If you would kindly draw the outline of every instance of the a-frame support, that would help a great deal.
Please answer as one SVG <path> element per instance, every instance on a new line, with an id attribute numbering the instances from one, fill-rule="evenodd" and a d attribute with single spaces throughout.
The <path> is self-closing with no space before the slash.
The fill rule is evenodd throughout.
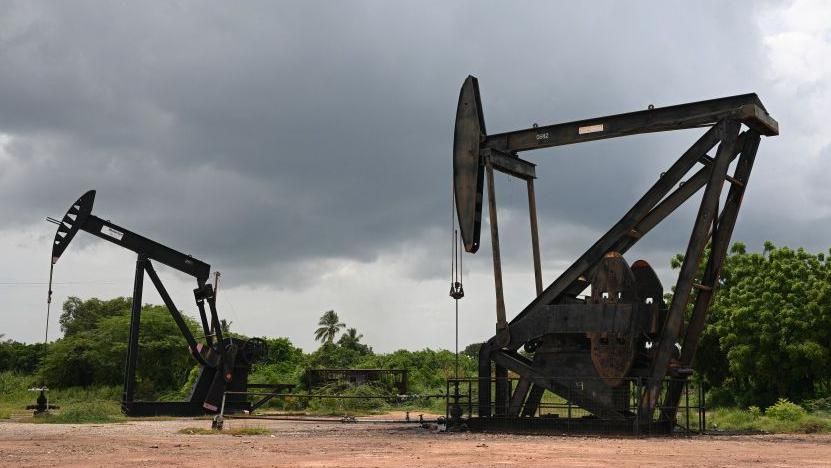
<path id="1" fill-rule="evenodd" d="M 614 420 L 632 417 L 625 398 L 591 396 L 608 389 L 600 377 L 579 391 L 564 387 L 555 377 L 587 369 L 585 362 L 557 361 L 562 368 L 520 355 L 517 351 L 522 346 L 532 355 L 547 337 L 568 335 L 578 339 L 621 326 L 609 322 L 602 314 L 635 318 L 645 306 L 636 304 L 589 304 L 577 296 L 589 286 L 603 258 L 622 255 L 665 218 L 703 188 L 703 194 L 671 303 L 653 335 L 647 362 L 629 374 L 644 386 L 633 411 L 637 421 L 649 421 L 660 403 L 662 420 L 673 421 L 684 383 L 700 337 L 762 134 L 769 136 L 778 134 L 778 124 L 769 116 L 756 95 L 744 95 L 517 131 L 486 136 L 477 80 L 469 76 L 460 94 L 454 145 L 454 185 L 459 221 L 466 250 L 474 253 L 479 247 L 483 180 L 487 178 L 497 304 L 497 334 L 481 346 L 479 357 L 478 412 L 480 417 L 530 417 L 537 413 L 545 389 L 554 392 L 598 416 Z M 519 158 L 516 152 L 620 136 L 696 127 L 710 127 L 653 185 L 617 223 L 547 287 L 542 290 L 533 179 L 509 169 L 500 171 L 528 181 L 537 297 L 507 323 L 502 287 L 493 169 L 534 166 Z M 696 278 L 708 242 L 711 246 L 703 278 Z M 684 312 L 690 300 L 695 300 L 690 321 L 684 325 Z M 725 181 L 731 185 L 722 209 L 718 210 Z M 668 374 L 675 378 L 662 396 L 663 380 Z M 520 377 L 512 386 L 507 379 L 509 370 Z M 728 175 L 728 167 L 741 154 L 733 175 Z M 717 146 L 715 157 L 707 154 Z"/>

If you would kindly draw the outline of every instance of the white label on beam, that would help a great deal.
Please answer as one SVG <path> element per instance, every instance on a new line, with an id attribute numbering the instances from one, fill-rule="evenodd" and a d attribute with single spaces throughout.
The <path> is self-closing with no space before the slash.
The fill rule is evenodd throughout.
<path id="1" fill-rule="evenodd" d="M 578 128 L 578 134 L 582 135 L 585 134 L 600 132 L 604 131 L 604 124 L 595 124 L 597 125 L 592 125 L 581 127 Z"/>
<path id="2" fill-rule="evenodd" d="M 121 232 L 108 226 L 102 226 L 101 231 L 104 234 L 117 240 L 122 240 L 124 233 Z"/>

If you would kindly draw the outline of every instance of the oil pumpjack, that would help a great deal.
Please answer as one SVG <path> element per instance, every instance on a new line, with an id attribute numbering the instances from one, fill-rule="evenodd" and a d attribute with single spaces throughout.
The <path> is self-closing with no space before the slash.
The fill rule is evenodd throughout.
<path id="1" fill-rule="evenodd" d="M 129 416 L 169 415 L 188 416 L 219 412 L 225 392 L 246 392 L 249 385 L 248 376 L 251 366 L 266 353 L 266 345 L 263 340 L 256 338 L 246 340 L 224 336 L 218 315 L 214 288 L 208 281 L 211 268 L 208 264 L 91 214 L 96 192 L 90 189 L 71 205 L 61 220 L 47 218 L 58 226 L 52 247 L 49 291 L 51 296 L 52 270 L 77 233 L 83 231 L 137 253 L 131 311 L 131 320 L 125 368 L 122 409 Z M 187 401 L 135 401 L 136 366 L 138 361 L 143 284 L 145 274 L 150 278 L 185 340 L 191 355 L 201 368 Z M 175 305 L 153 266 L 153 260 L 195 278 L 197 286 L 193 291 L 204 334 L 204 344 L 196 341 L 181 313 Z M 225 411 L 249 410 L 251 405 L 242 394 L 229 394 L 225 402 Z"/>
<path id="2" fill-rule="evenodd" d="M 469 76 L 461 87 L 456 114 L 453 151 L 453 174 L 455 205 L 464 249 L 472 254 L 479 250 L 484 184 L 487 180 L 489 217 L 496 296 L 496 333 L 480 348 L 475 413 L 468 422 L 469 427 L 521 424 L 540 417 L 544 392 L 549 392 L 590 414 L 580 420 L 559 418 L 560 424 L 577 424 L 585 420 L 602 420 L 626 429 L 634 425 L 669 431 L 674 425 L 684 383 L 692 372 L 691 367 L 761 138 L 779 134 L 778 123 L 771 117 L 755 93 L 626 113 L 494 134 L 487 134 L 477 78 Z M 548 286 L 543 289 L 534 187 L 535 165 L 519 157 L 521 152 L 639 134 L 687 129 L 706 128 L 705 133 L 672 164 L 624 216 Z M 508 322 L 504 302 L 494 180 L 494 170 L 527 182 L 536 296 Z M 629 265 L 623 255 L 653 228 L 703 187 L 703 194 L 670 304 L 664 302 L 664 289 L 651 266 L 643 259 Z M 718 204 L 726 181 L 729 186 L 720 209 Z M 701 275 L 698 268 L 706 254 L 706 265 Z M 732 175 L 727 170 L 738 156 Z"/>

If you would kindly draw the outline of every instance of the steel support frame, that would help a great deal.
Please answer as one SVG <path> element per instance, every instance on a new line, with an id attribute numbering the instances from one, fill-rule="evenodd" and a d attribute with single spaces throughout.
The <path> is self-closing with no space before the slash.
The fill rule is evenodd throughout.
<path id="1" fill-rule="evenodd" d="M 679 364 L 682 368 L 691 366 L 697 350 L 701 334 L 705 326 L 709 307 L 718 284 L 718 280 L 727 252 L 746 188 L 753 166 L 760 141 L 760 135 L 754 130 L 750 130 L 748 135 L 741 148 L 741 155 L 733 174 L 731 186 L 722 209 L 713 225 L 708 259 L 700 283 L 703 287 L 698 288 L 690 319 L 687 324 Z M 681 380 L 671 382 L 668 388 L 661 418 L 667 420 L 674 420 L 687 375 L 679 376 Z"/>
<path id="2" fill-rule="evenodd" d="M 650 418 L 657 405 L 660 389 L 660 383 L 666 375 L 669 362 L 674 351 L 683 323 L 684 315 L 694 284 L 694 278 L 698 271 L 703 253 L 711 233 L 711 227 L 716 216 L 720 197 L 740 128 L 740 123 L 733 120 L 724 120 L 714 127 L 720 133 L 721 141 L 717 156 L 710 166 L 710 178 L 703 195 L 674 291 L 672 301 L 651 365 L 648 377 L 649 385 L 639 404 L 640 418 Z M 703 307 L 702 313 L 706 313 L 707 307 Z M 723 245 L 724 252 L 728 246 Z"/>
<path id="3" fill-rule="evenodd" d="M 217 363 L 209 363 L 199 351 L 200 348 L 179 311 L 173 302 L 147 255 L 140 253 L 137 257 L 131 306 L 131 317 L 124 377 L 124 386 L 122 408 L 129 413 L 132 405 L 135 401 L 135 378 L 138 359 L 142 300 L 144 285 L 144 275 L 146 274 L 150 279 L 180 331 L 187 342 L 192 355 L 199 364 L 205 366 L 215 366 Z"/>
<path id="4" fill-rule="evenodd" d="M 127 354 L 125 363 L 124 386 L 122 402 L 122 408 L 127 412 L 129 403 L 134 401 L 135 387 L 135 376 L 138 353 L 138 346 L 143 289 L 145 267 L 148 262 L 147 256 L 143 254 L 138 254 L 136 262 L 134 281 L 133 294 L 131 301 L 131 315 Z"/>
<path id="5" fill-rule="evenodd" d="M 58 224 L 52 248 L 52 266 L 56 264 L 77 232 L 83 231 L 137 253 L 130 318 L 130 328 L 125 359 L 122 406 L 125 413 L 138 416 L 171 415 L 202 415 L 204 406 L 199 403 L 207 395 L 216 376 L 245 389 L 251 354 L 237 366 L 235 358 L 239 345 L 232 340 L 224 343 L 216 306 L 215 291 L 207 282 L 210 272 L 210 265 L 192 256 L 178 251 L 91 214 L 96 192 L 90 189 L 74 202 L 61 220 L 50 220 Z M 186 341 L 194 358 L 202 367 L 200 374 L 192 390 L 188 401 L 135 401 L 136 369 L 138 363 L 142 300 L 145 274 L 149 276 Z M 208 346 L 197 343 L 180 312 L 176 307 L 153 266 L 152 262 L 159 262 L 196 279 L 197 287 L 194 291 Z M 249 407 L 248 402 L 230 401 L 232 408 L 241 410 Z M 247 351 L 256 355 L 263 348 L 256 344 Z M 210 326 L 204 304 L 207 300 L 211 317 Z"/>
<path id="6" fill-rule="evenodd" d="M 729 180 L 732 185 L 723 210 L 718 216 L 714 233 L 716 248 L 711 250 L 707 277 L 702 280 L 705 287 L 696 298 L 695 314 L 686 332 L 683 361 L 691 362 L 700 333 L 712 295 L 712 288 L 706 291 L 707 281 L 716 282 L 736 218 L 741 200 L 759 142 L 759 132 L 751 129 L 739 134 L 740 122 L 725 118 L 712 127 L 687 150 L 616 224 L 509 323 L 510 344 L 501 347 L 495 337 L 482 345 L 479 356 L 479 415 L 487 417 L 492 414 L 490 381 L 484 377 L 491 375 L 491 363 L 510 363 L 505 358 L 525 343 L 550 331 L 545 325 L 548 305 L 570 303 L 588 284 L 586 279 L 605 253 L 611 250 L 623 253 L 700 189 L 706 186 L 699 213 L 687 250 L 687 267 L 683 268 L 675 291 L 687 290 L 686 294 L 676 295 L 670 309 L 671 320 L 667 320 L 649 377 L 652 382 L 660 382 L 665 375 L 669 358 L 673 350 L 693 284 L 692 278 L 698 266 L 718 209 L 718 201 L 724 181 Z M 535 413 L 545 389 L 528 378 L 528 383 L 521 382 L 507 404 L 508 414 L 530 416 Z M 660 387 L 658 383 L 643 393 L 639 417 L 649 417 L 654 411 Z M 676 407 L 674 401 L 681 397 L 673 385 L 667 393 L 664 406 Z M 729 164 L 738 154 L 743 154 L 733 177 L 726 175 Z M 685 182 L 681 180 L 698 162 L 705 165 Z M 716 158 L 710 158 L 706 153 L 721 142 Z M 525 377 L 524 370 L 507 367 Z M 532 200 L 529 193 L 529 206 Z"/>
<path id="7" fill-rule="evenodd" d="M 535 165 L 519 158 L 515 155 L 492 149 L 483 151 L 484 155 L 482 161 L 485 166 L 488 196 L 488 202 L 494 275 L 497 322 L 495 339 L 500 347 L 508 345 L 510 338 L 505 310 L 502 274 L 494 175 L 494 169 L 525 181 L 527 190 L 535 285 L 537 294 L 542 293 L 542 280 L 536 202 L 534 187 Z M 501 416 L 513 413 L 517 403 L 512 401 L 511 390 L 508 385 L 508 370 L 498 363 L 494 366 L 496 401 L 496 413 Z M 489 359 L 485 362 L 480 358 L 479 375 L 491 375 L 491 363 Z M 531 382 L 522 381 L 513 394 L 527 392 Z M 479 387 L 480 394 L 483 390 L 490 396 L 490 383 L 482 381 Z M 490 401 L 487 406 L 490 413 Z"/>

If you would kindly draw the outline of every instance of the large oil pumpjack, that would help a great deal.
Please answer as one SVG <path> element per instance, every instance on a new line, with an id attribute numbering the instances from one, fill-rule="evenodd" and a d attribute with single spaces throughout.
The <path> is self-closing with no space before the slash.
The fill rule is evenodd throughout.
<path id="1" fill-rule="evenodd" d="M 58 225 L 52 248 L 51 268 L 53 268 L 78 232 L 83 231 L 137 253 L 131 311 L 131 320 L 125 368 L 122 409 L 128 416 L 172 415 L 179 416 L 192 416 L 220 411 L 225 392 L 246 392 L 249 386 L 248 375 L 252 365 L 266 353 L 266 343 L 258 338 L 244 340 L 224 335 L 217 312 L 215 290 L 208 281 L 211 268 L 208 264 L 91 214 L 96 192 L 90 189 L 71 205 L 62 219 L 48 219 Z M 165 304 L 188 346 L 190 354 L 201 367 L 187 401 L 140 401 L 135 399 L 136 367 L 138 359 L 143 285 L 145 274 L 149 277 Z M 175 305 L 153 266 L 154 260 L 196 279 L 197 286 L 193 291 L 204 334 L 204 343 L 197 342 L 182 315 Z M 251 409 L 251 405 L 241 393 L 229 393 L 225 402 L 225 412 L 232 412 Z M 50 269 L 50 300 L 52 274 Z"/>
<path id="2" fill-rule="evenodd" d="M 453 156 L 454 197 L 462 243 L 467 253 L 479 250 L 484 184 L 487 180 L 489 217 L 496 296 L 496 333 L 480 348 L 475 410 L 468 423 L 470 427 L 517 423 L 542 418 L 543 394 L 551 391 L 558 399 L 583 410 L 583 417 L 564 422 L 571 425 L 588 420 L 602 420 L 626 429 L 634 425 L 671 431 L 691 367 L 761 138 L 778 135 L 778 126 L 755 93 L 626 113 L 494 134 L 487 134 L 477 78 L 469 75 L 460 90 L 455 125 Z M 662 174 L 634 206 L 554 281 L 543 289 L 534 187 L 535 165 L 519 157 L 520 152 L 638 134 L 706 127 L 707 131 Z M 494 180 L 494 170 L 527 182 L 536 297 L 508 323 L 504 302 Z M 629 265 L 623 255 L 653 228 L 702 188 L 702 198 L 670 304 L 665 304 L 663 287 L 651 266 L 643 259 Z M 725 182 L 730 186 L 719 208 Z M 699 265 L 706 254 L 706 266 L 700 275 Z M 727 170 L 738 157 L 732 176 Z"/>

